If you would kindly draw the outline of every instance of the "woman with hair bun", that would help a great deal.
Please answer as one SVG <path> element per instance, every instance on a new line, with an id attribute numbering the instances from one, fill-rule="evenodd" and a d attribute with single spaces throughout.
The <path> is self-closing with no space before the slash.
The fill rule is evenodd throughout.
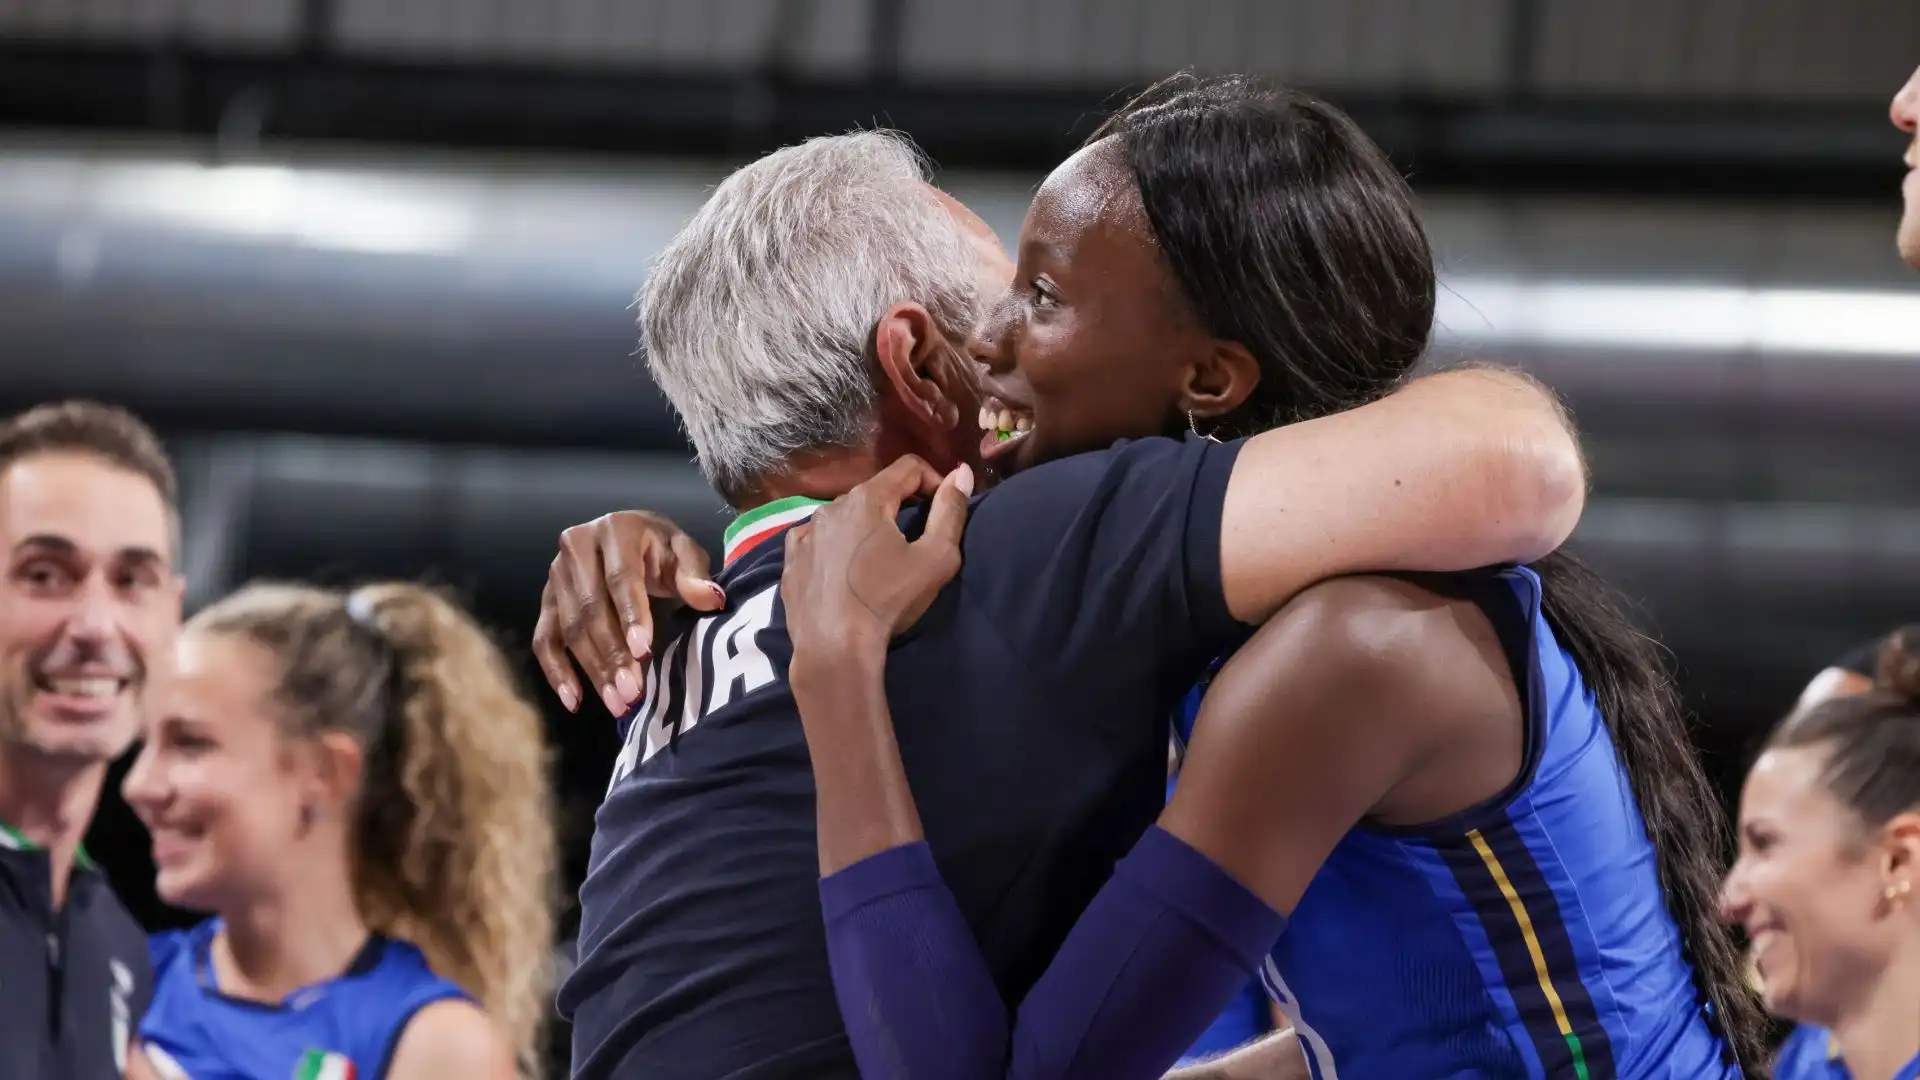
<path id="1" fill-rule="evenodd" d="M 142 1022 L 132 1076 L 202 1080 L 501 1080 L 537 1075 L 550 988 L 555 852 L 542 725 L 537 711 L 517 691 L 504 657 L 470 616 L 432 590 L 391 582 L 342 593 L 289 585 L 254 585 L 196 615 L 184 628 L 170 706 L 151 717 L 145 745 L 125 782 L 125 796 L 152 833 L 160 898 L 214 916 L 189 930 L 155 936 L 155 1001 Z"/>
<path id="2" fill-rule="evenodd" d="M 1772 736 L 1745 781 L 1740 816 L 1740 856 L 1723 886 L 1723 914 L 1748 932 L 1768 1009 L 1802 1025 L 1783 1048 L 1776 1067 L 1776 1080 L 1847 1077 L 1857 1080 L 1920 1080 L 1920 774 L 1920 625 L 1892 634 L 1881 651 L 1871 690 L 1820 702 L 1789 717 Z"/>

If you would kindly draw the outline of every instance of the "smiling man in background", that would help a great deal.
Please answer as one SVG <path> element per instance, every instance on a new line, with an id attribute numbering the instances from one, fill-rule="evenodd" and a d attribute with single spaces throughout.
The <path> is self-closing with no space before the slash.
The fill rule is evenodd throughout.
<path id="1" fill-rule="evenodd" d="M 1893 99 L 1890 109 L 1891 120 L 1896 127 L 1910 136 L 1909 146 L 1902 159 L 1908 170 L 1902 186 L 1904 210 L 1897 234 L 1897 243 L 1902 259 L 1910 266 L 1920 270 L 1920 69 L 1917 69 Z"/>
<path id="2" fill-rule="evenodd" d="M 150 673 L 169 658 L 180 620 L 182 587 L 175 570 L 175 482 L 171 465 L 153 433 L 129 413 L 88 402 L 49 405 L 0 422 L 0 544 L 6 567 L 0 587 L 0 880 L 0 956 L 5 956 L 5 1008 L 0 1010 L 0 1076 L 12 1080 L 117 1080 L 125 1073 L 127 1045 L 152 992 L 146 937 L 80 844 L 95 812 L 110 763 L 126 751 L 139 733 Z"/>

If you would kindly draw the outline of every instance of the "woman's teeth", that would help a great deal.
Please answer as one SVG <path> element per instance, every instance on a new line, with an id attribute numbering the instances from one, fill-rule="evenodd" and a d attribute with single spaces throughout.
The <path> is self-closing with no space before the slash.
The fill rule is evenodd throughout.
<path id="1" fill-rule="evenodd" d="M 983 405 L 980 410 L 978 420 L 979 425 L 984 432 L 997 433 L 1000 441 L 1005 441 L 1017 435 L 1029 432 L 1032 427 L 1031 419 L 1023 415 L 1017 415 L 1006 409 Z"/>

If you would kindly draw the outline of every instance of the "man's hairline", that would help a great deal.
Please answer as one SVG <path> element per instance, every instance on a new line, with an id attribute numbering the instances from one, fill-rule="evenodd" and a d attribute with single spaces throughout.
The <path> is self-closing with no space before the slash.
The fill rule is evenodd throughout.
<path id="1" fill-rule="evenodd" d="M 63 457 L 87 459 L 109 471 L 137 478 L 152 490 L 161 504 L 167 524 L 167 562 L 170 573 L 179 574 L 184 542 L 184 524 L 177 498 L 170 498 L 160 485 L 139 468 L 114 459 L 111 455 L 85 446 L 54 446 L 29 449 L 0 463 L 0 485 L 5 485 L 16 467 L 37 460 Z"/>

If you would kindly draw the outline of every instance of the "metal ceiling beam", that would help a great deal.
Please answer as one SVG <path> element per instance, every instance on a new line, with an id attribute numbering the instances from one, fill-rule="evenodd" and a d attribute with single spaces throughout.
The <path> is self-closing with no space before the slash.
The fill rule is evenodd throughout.
<path id="1" fill-rule="evenodd" d="M 204 55 L 181 48 L 56 47 L 0 42 L 0 125 L 158 130 L 212 137 L 236 107 L 258 111 L 263 135 L 418 144 L 685 154 L 753 155 L 819 133 L 882 122 L 907 129 L 945 163 L 1045 167 L 1061 160 L 1104 112 L 1123 98 L 1111 88 L 1026 89 L 885 79 L 867 83 L 809 79 L 779 70 L 686 76 L 369 61 L 334 56 L 250 57 Z M 1498 190 L 1607 190 L 1883 194 L 1897 177 L 1898 139 L 1879 109 L 1856 104 L 1690 103 L 1657 100 L 1445 99 L 1403 94 L 1341 93 L 1336 98 L 1399 161 L 1427 185 L 1462 184 Z"/>

